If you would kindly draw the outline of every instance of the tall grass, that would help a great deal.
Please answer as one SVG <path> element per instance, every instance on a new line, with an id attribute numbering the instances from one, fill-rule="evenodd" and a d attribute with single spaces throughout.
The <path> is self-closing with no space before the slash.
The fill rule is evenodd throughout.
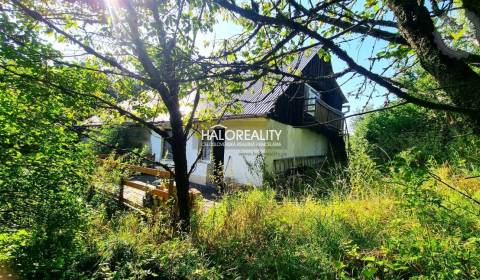
<path id="1" fill-rule="evenodd" d="M 206 211 L 200 206 L 194 215 L 190 234 L 179 235 L 172 229 L 168 214 L 155 213 L 145 216 L 97 205 L 87 210 L 86 224 L 75 240 L 76 248 L 66 259 L 73 260 L 62 274 L 67 278 L 86 279 L 333 279 L 403 279 L 412 277 L 420 279 L 472 279 L 480 277 L 480 223 L 477 205 L 455 190 L 447 188 L 431 177 L 401 181 L 406 172 L 399 172 L 396 176 L 383 180 L 376 190 L 364 191 L 361 186 L 349 186 L 349 192 L 339 191 L 326 196 L 281 197 L 272 188 L 256 189 L 227 196 Z M 446 165 L 433 170 L 442 180 L 477 199 L 480 195 L 480 178 L 467 179 Z"/>
<path id="2" fill-rule="evenodd" d="M 274 191 L 262 191 L 256 190 L 228 198 L 199 219 L 196 230 L 198 241 L 205 249 L 227 272 L 231 271 L 230 277 L 264 278 L 268 275 L 274 275 L 279 278 L 318 277 L 334 278 L 342 274 L 345 257 L 353 244 L 360 246 L 367 252 L 375 250 L 381 243 L 383 229 L 389 225 L 388 217 L 394 214 L 395 202 L 388 198 L 378 198 L 370 201 L 358 200 L 319 202 L 310 198 L 301 202 L 293 200 L 276 201 Z"/>
<path id="3" fill-rule="evenodd" d="M 458 279 L 480 277 L 480 241 L 479 237 L 480 223 L 474 204 L 462 200 L 455 191 L 442 189 L 431 189 L 436 183 L 432 178 L 415 187 L 421 190 L 433 191 L 447 201 L 455 201 L 464 208 L 451 209 L 448 205 L 439 204 L 431 192 L 426 198 L 414 193 L 408 193 L 408 187 L 402 187 L 404 192 L 370 192 L 367 197 L 364 191 L 361 195 L 334 195 L 327 199 L 308 198 L 300 200 L 285 198 L 279 201 L 273 190 L 255 190 L 225 198 L 222 202 L 198 217 L 194 231 L 196 242 L 216 264 L 221 266 L 225 276 L 233 278 L 301 278 L 313 279 L 361 278 L 368 279 L 376 277 L 387 279 L 401 279 L 413 276 L 418 277 Z M 480 193 L 474 183 L 469 182 L 466 186 L 477 197 Z M 453 182 L 463 188 L 461 181 Z"/>
<path id="4" fill-rule="evenodd" d="M 167 210 L 142 216 L 118 208 L 107 199 L 95 197 L 91 200 L 84 218 L 85 222 L 69 250 L 65 250 L 65 270 L 60 274 L 69 279 L 329 279 L 471 279 L 480 278 L 480 206 L 473 200 L 480 200 L 480 178 L 466 178 L 471 169 L 453 167 L 446 163 L 439 166 L 433 163 L 429 166 L 430 174 L 409 164 L 409 153 L 402 154 L 403 159 L 389 165 L 390 173 L 385 176 L 361 149 L 346 169 L 336 169 L 307 181 L 303 178 L 296 182 L 309 185 L 289 193 L 271 184 L 260 189 L 253 189 L 228 195 L 208 209 L 200 206 L 193 215 L 191 233 L 180 236 L 172 227 Z M 12 248 L 8 253 L 20 260 L 28 244 Z M 27 267 L 25 274 L 34 277 L 36 272 Z"/>

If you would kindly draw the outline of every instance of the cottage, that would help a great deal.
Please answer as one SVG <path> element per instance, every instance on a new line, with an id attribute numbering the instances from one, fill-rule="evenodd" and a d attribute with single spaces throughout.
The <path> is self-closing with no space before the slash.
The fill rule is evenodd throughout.
<path id="1" fill-rule="evenodd" d="M 212 185 L 215 175 L 221 175 L 225 181 L 235 184 L 260 186 L 267 174 L 283 174 L 297 168 L 321 166 L 327 159 L 346 160 L 345 144 L 343 139 L 344 127 L 342 108 L 347 101 L 334 78 L 325 78 L 299 83 L 291 77 L 284 77 L 269 93 L 262 92 L 263 83 L 259 81 L 252 86 L 250 90 L 238 97 L 242 109 L 240 113 L 226 113 L 218 125 L 192 133 L 187 142 L 187 159 L 189 165 L 196 164 L 190 178 L 191 184 Z M 331 63 L 323 60 L 314 52 L 301 54 L 295 63 L 297 71 L 301 71 L 304 76 L 317 77 L 325 77 L 333 73 Z M 167 164 L 173 164 L 169 144 L 152 131 L 148 144 L 155 160 Z M 168 123 L 158 121 L 157 125 L 168 128 Z"/>

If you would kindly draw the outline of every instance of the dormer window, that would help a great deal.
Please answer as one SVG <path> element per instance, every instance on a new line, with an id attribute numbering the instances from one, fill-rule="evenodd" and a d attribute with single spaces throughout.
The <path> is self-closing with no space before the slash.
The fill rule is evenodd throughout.
<path id="1" fill-rule="evenodd" d="M 321 100 L 321 94 L 311 86 L 307 84 L 305 84 L 305 112 L 313 116 L 315 115 L 315 108 L 317 100 Z"/>

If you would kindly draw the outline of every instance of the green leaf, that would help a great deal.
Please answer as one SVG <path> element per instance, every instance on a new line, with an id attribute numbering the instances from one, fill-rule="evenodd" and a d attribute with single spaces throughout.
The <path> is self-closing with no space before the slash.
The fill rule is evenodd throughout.
<path id="1" fill-rule="evenodd" d="M 456 41 L 457 41 L 462 38 L 466 30 L 465 27 L 463 28 L 462 29 L 455 33 L 450 33 L 450 34 L 455 42 Z"/>
<path id="2" fill-rule="evenodd" d="M 362 275 L 366 278 L 369 279 L 373 278 L 376 273 L 377 273 L 378 269 L 374 267 L 369 267 L 367 268 L 362 271 Z"/>

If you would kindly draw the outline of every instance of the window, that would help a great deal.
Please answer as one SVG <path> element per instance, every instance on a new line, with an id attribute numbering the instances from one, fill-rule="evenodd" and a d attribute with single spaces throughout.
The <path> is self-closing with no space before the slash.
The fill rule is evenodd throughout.
<path id="1" fill-rule="evenodd" d="M 173 158 L 172 148 L 170 144 L 164 139 L 162 139 L 162 159 L 172 160 Z"/>
<path id="2" fill-rule="evenodd" d="M 209 161 L 211 158 L 211 149 L 212 141 L 210 140 L 201 140 L 201 147 L 203 147 L 201 158 L 202 160 Z"/>
<path id="3" fill-rule="evenodd" d="M 309 114 L 313 115 L 315 114 L 315 110 L 316 102 L 317 100 L 321 99 L 321 94 L 316 90 L 314 88 L 307 84 L 305 84 L 305 111 Z"/>

